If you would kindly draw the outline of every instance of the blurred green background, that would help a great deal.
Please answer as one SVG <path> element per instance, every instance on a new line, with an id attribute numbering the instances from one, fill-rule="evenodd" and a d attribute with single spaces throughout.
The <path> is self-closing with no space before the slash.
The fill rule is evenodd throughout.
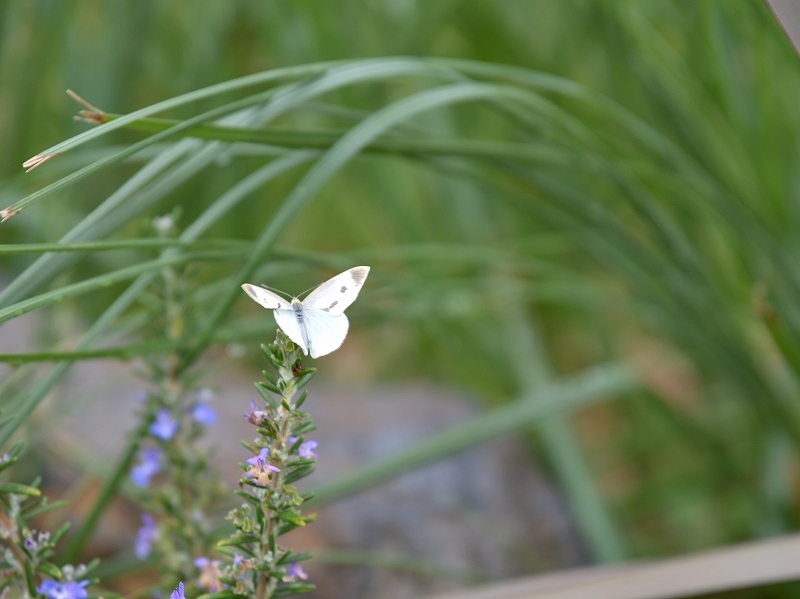
<path id="1" fill-rule="evenodd" d="M 325 148 L 367 116 L 398 100 L 459 79 L 523 90 L 532 102 L 501 96 L 451 104 L 415 116 L 382 135 L 402 142 L 405 151 L 367 149 L 326 182 L 290 224 L 257 279 L 282 289 L 302 290 L 347 265 L 371 264 L 370 286 L 349 312 L 353 326 L 347 356 L 319 365 L 325 375 L 351 380 L 435 380 L 467 390 L 491 407 L 506 403 L 526 390 L 602 362 L 632 363 L 643 385 L 570 418 L 555 417 L 528 431 L 531 448 L 543 455 L 571 499 L 596 560 L 668 555 L 795 530 L 798 524 L 800 423 L 800 293 L 799 59 L 766 6 L 758 0 L 504 0 L 194 1 L 2 0 L 0 6 L 0 201 L 5 206 L 145 135 L 137 130 L 119 130 L 25 175 L 21 162 L 90 126 L 71 119 L 80 107 L 63 94 L 68 87 L 108 113 L 123 114 L 186 92 L 259 71 L 314 62 L 400 56 L 466 59 L 487 64 L 426 61 L 426 68 L 452 70 L 438 81 L 434 71 L 370 77 L 295 104 L 266 127 L 284 138 L 268 147 L 277 156 L 286 148 Z M 217 197 L 267 162 L 264 153 L 243 145 L 163 184 L 151 201 L 96 235 L 102 240 L 151 236 L 150 219 L 180 206 L 179 226 L 186 229 Z M 56 242 L 167 145 L 161 144 L 136 158 L 101 171 L 48 197 L 2 226 L 3 244 Z M 308 167 L 302 165 L 276 178 L 214 223 L 205 239 L 256 240 Z M 125 288 L 115 284 L 41 310 L 51 326 L 42 337 L 43 349 L 71 349 L 77 337 Z M 0 296 L 3 309 L 43 291 L 152 259 L 154 250 L 129 250 L 82 255 L 15 293 Z M 212 310 L 231 265 L 211 262 L 194 272 L 197 314 Z M 246 329 L 261 313 L 239 301 L 233 316 L 218 323 L 224 341 L 255 342 Z M 158 115 L 180 120 L 243 96 L 239 89 Z M 33 263 L 35 254 L 2 256 L 3 275 L 7 283 Z M 8 405 L 43 372 L 31 369 L 0 389 Z M 119 330 L 139 336 L 133 308 Z M 445 151 L 428 151 L 430 140 L 446 140 Z"/>

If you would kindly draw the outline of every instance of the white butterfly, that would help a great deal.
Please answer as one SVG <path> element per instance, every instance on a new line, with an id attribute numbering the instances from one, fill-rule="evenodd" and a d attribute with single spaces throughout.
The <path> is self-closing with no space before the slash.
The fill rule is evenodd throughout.
<path id="1" fill-rule="evenodd" d="M 314 359 L 332 352 L 341 346 L 348 332 L 349 322 L 343 311 L 354 302 L 370 270 L 368 266 L 359 266 L 350 269 L 321 284 L 303 301 L 293 297 L 290 303 L 276 294 L 263 288 L 249 284 L 242 285 L 243 290 L 255 301 L 266 308 L 274 310 L 274 316 L 279 326 L 289 338 Z"/>

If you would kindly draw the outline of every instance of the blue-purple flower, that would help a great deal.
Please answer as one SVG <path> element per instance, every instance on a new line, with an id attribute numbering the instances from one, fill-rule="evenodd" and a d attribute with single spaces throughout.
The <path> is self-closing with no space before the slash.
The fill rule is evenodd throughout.
<path id="1" fill-rule="evenodd" d="M 252 479 L 258 486 L 266 486 L 269 481 L 270 474 L 274 472 L 279 472 L 278 468 L 267 463 L 267 459 L 269 454 L 269 448 L 265 448 L 261 449 L 258 455 L 246 460 L 246 463 L 252 466 L 246 474 L 246 478 Z"/>
<path id="2" fill-rule="evenodd" d="M 170 594 L 170 599 L 185 599 L 185 590 L 183 582 L 179 582 L 178 587 Z"/>
<path id="3" fill-rule="evenodd" d="M 51 580 L 47 580 L 42 582 L 37 591 L 50 599 L 87 599 L 88 593 L 85 588 L 89 584 L 89 580 L 79 581 L 59 582 Z"/>
<path id="4" fill-rule="evenodd" d="M 175 434 L 179 427 L 178 421 L 174 419 L 168 409 L 161 409 L 156 415 L 155 421 L 151 425 L 149 429 L 150 433 L 155 437 L 164 441 L 169 441 Z"/>
<path id="5" fill-rule="evenodd" d="M 138 487 L 145 487 L 149 485 L 150 479 L 160 471 L 160 461 L 162 453 L 158 448 L 147 448 L 141 452 L 140 456 L 141 460 L 138 464 L 133 467 L 131 471 L 131 479 Z"/>
<path id="6" fill-rule="evenodd" d="M 194 562 L 195 566 L 201 569 L 201 574 L 198 580 L 198 585 L 209 590 L 212 593 L 222 590 L 222 584 L 219 579 L 222 574 L 220 568 L 220 560 L 210 560 L 204 557 L 198 557 Z"/>
<path id="7" fill-rule="evenodd" d="M 216 423 L 217 415 L 216 411 L 205 403 L 197 403 L 192 410 L 191 415 L 194 420 L 199 424 L 206 426 Z"/>
<path id="8" fill-rule="evenodd" d="M 318 456 L 314 450 L 318 447 L 318 443 L 313 440 L 303 441 L 298 450 L 298 454 L 302 457 L 306 459 L 316 459 Z"/>
<path id="9" fill-rule="evenodd" d="M 299 563 L 295 562 L 290 564 L 287 570 L 287 574 L 283 579 L 284 582 L 291 582 L 297 579 L 306 580 L 308 577 Z"/>
<path id="10" fill-rule="evenodd" d="M 145 513 L 141 515 L 142 527 L 138 530 L 135 542 L 135 555 L 141 560 L 147 559 L 152 549 L 152 544 L 158 537 L 158 531 L 155 520 L 150 514 Z"/>
<path id="11" fill-rule="evenodd" d="M 250 398 L 250 411 L 244 414 L 244 420 L 247 421 L 256 426 L 258 426 L 265 420 L 270 416 L 267 410 L 257 410 L 255 402 Z"/>
<path id="12" fill-rule="evenodd" d="M 302 443 L 298 449 L 298 455 L 305 459 L 317 459 L 318 456 L 314 450 L 318 447 L 318 442 L 311 440 L 307 440 Z M 299 437 L 288 437 L 289 446 L 293 446 Z"/>

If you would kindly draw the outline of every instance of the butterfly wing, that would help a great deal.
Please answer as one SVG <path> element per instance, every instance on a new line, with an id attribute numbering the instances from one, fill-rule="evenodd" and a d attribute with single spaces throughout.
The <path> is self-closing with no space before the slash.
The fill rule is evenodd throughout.
<path id="1" fill-rule="evenodd" d="M 303 302 L 304 310 L 323 312 L 335 316 L 342 315 L 344 311 L 357 297 L 370 270 L 369 266 L 358 266 L 343 272 L 318 286 Z"/>
<path id="2" fill-rule="evenodd" d="M 305 341 L 305 337 L 301 325 L 298 321 L 295 310 L 290 307 L 287 309 L 275 309 L 273 314 L 278 325 L 289 338 L 303 350 L 304 354 L 309 354 L 308 349 Z"/>
<path id="3" fill-rule="evenodd" d="M 323 311 L 304 309 L 302 314 L 311 357 L 316 358 L 329 354 L 341 346 L 348 332 L 349 322 L 345 314 L 333 315 Z"/>
<path id="4" fill-rule="evenodd" d="M 304 353 L 308 353 L 302 329 L 300 324 L 297 320 L 295 312 L 291 305 L 278 295 L 268 290 L 249 284 L 243 284 L 242 289 L 255 301 L 266 308 L 274 310 L 274 316 L 278 325 L 294 343 L 301 347 Z"/>
<path id="5" fill-rule="evenodd" d="M 249 284 L 243 284 L 241 287 L 252 299 L 264 307 L 270 309 L 287 309 L 291 310 L 291 305 L 285 300 L 276 294 L 263 288 Z"/>

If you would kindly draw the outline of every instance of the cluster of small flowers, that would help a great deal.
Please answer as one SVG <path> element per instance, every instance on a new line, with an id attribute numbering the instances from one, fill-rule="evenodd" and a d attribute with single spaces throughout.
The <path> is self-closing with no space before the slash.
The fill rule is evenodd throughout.
<path id="1" fill-rule="evenodd" d="M 251 467 L 246 472 L 245 477 L 251 480 L 258 486 L 266 486 L 272 473 L 280 472 L 279 468 L 269 463 L 269 447 L 262 447 L 257 455 L 247 460 L 246 464 Z M 287 444 L 291 450 L 296 449 L 298 455 L 304 459 L 314 460 L 318 457 L 315 451 L 318 445 L 317 441 L 311 440 L 303 441 L 295 448 L 299 438 L 295 436 L 288 436 Z M 264 422 L 269 416 L 269 408 L 261 409 L 257 408 L 255 403 L 251 398 L 250 403 L 250 411 L 244 414 L 244 420 L 258 426 Z"/>
<path id="2" fill-rule="evenodd" d="M 41 583 L 37 590 L 40 594 L 44 595 L 50 599 L 88 599 L 88 594 L 86 588 L 89 584 L 89 580 L 60 582 L 50 580 L 46 580 Z"/>
<path id="3" fill-rule="evenodd" d="M 59 576 L 60 580 L 43 580 L 35 590 L 48 599 L 87 599 L 89 594 L 86 588 L 91 583 L 86 578 L 88 570 L 87 566 L 82 565 L 75 567 L 71 565 L 64 565 L 59 572 L 54 572 Z"/>
<path id="4" fill-rule="evenodd" d="M 187 402 L 166 401 L 160 394 L 147 397 L 150 417 L 138 462 L 131 470 L 131 479 L 136 486 L 142 488 L 141 501 L 146 510 L 141 516 L 142 525 L 136 536 L 134 551 L 140 560 L 148 559 L 156 548 L 161 559 L 158 563 L 163 575 L 162 584 L 167 586 L 178 572 L 185 573 L 192 565 L 191 554 L 198 550 L 209 549 L 213 544 L 210 526 L 202 516 L 217 492 L 221 492 L 217 474 L 210 469 L 207 458 L 193 443 L 202 435 L 203 429 L 217 421 L 217 414 L 210 404 L 214 396 L 209 389 L 201 389 Z M 214 593 L 221 589 L 219 561 L 197 556 L 193 563 L 198 570 L 197 585 Z M 168 404 L 178 403 L 178 407 L 167 407 Z"/>
<path id="5" fill-rule="evenodd" d="M 0 597 L 6 597 L 14 586 L 19 589 L 24 597 L 41 595 L 48 599 L 87 599 L 88 595 L 86 588 L 91 582 L 86 578 L 91 569 L 97 565 L 96 561 L 89 565 L 72 566 L 68 564 L 59 568 L 50 561 L 54 556 L 56 544 L 68 529 L 68 524 L 64 524 L 52 534 L 46 531 L 38 531 L 28 527 L 28 521 L 34 514 L 47 511 L 50 507 L 38 488 L 38 483 L 27 485 L 12 482 L 2 479 L 0 483 L 0 590 Z M 18 443 L 0 458 L 0 472 L 10 467 L 18 460 L 24 444 Z M 37 588 L 33 582 L 37 579 L 42 580 Z"/>
<path id="6" fill-rule="evenodd" d="M 140 488 L 149 487 L 153 478 L 162 472 L 166 458 L 165 445 L 173 441 L 181 428 L 182 424 L 181 420 L 192 422 L 196 426 L 204 427 L 215 423 L 217 419 L 216 411 L 209 405 L 213 398 L 213 391 L 204 387 L 196 393 L 191 404 L 182 409 L 174 410 L 164 407 L 157 409 L 148 430 L 149 436 L 154 444 L 143 448 L 140 452 L 138 462 L 131 470 L 130 476 L 133 483 Z M 138 558 L 144 560 L 150 555 L 153 545 L 159 537 L 159 530 L 155 519 L 149 512 L 141 515 L 142 525 L 137 534 L 135 542 L 135 553 Z M 180 415 L 189 417 L 180 419 Z"/>
<path id="7" fill-rule="evenodd" d="M 135 485 L 146 488 L 150 483 L 151 479 L 160 472 L 163 453 L 159 446 L 145 448 L 140 452 L 139 461 L 131 470 L 131 478 Z M 181 425 L 180 421 L 174 416 L 173 411 L 167 408 L 161 408 L 156 413 L 152 423 L 149 427 L 149 433 L 155 441 L 166 442 L 171 441 L 179 430 Z M 217 419 L 216 411 L 208 404 L 213 398 L 213 393 L 210 389 L 204 388 L 196 393 L 194 402 L 186 411 L 194 422 L 202 426 L 208 426 L 214 424 Z"/>

